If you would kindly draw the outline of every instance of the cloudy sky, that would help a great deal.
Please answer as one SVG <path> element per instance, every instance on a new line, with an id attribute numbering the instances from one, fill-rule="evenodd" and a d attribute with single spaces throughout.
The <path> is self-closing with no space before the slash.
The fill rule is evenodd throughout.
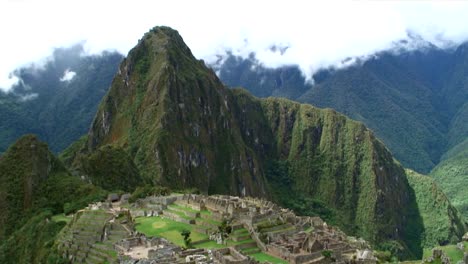
<path id="1" fill-rule="evenodd" d="M 166 25 L 177 29 L 198 58 L 212 60 L 215 54 L 223 53 L 227 49 L 242 56 L 255 51 L 261 62 L 270 67 L 288 64 L 298 64 L 307 77 L 322 67 L 338 66 L 347 57 L 365 57 L 389 48 L 397 41 L 407 38 L 407 32 L 412 32 L 440 46 L 453 45 L 468 39 L 468 2 L 456 1 L 363 1 L 306 1 L 302 0 L 266 1 L 238 0 L 234 1 L 174 0 L 127 0 L 0 0 L 0 88 L 7 89 L 17 80 L 9 76 L 12 70 L 30 63 L 43 61 L 52 51 L 54 47 L 66 47 L 84 40 L 87 53 L 98 53 L 106 49 L 117 50 L 124 54 L 137 43 L 138 39 L 153 26 Z M 283 55 L 270 51 L 272 45 L 289 47 Z"/>

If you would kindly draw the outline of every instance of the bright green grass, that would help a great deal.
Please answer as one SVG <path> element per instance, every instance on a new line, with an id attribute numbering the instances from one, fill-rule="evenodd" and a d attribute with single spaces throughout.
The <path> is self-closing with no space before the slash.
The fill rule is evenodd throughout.
<path id="1" fill-rule="evenodd" d="M 194 226 L 193 225 L 177 222 L 172 220 L 159 217 L 140 217 L 136 219 L 136 230 L 148 236 L 156 236 L 163 237 L 167 239 L 175 244 L 180 246 L 184 246 L 183 238 L 180 233 L 184 230 L 188 230 L 191 231 L 191 236 L 192 242 L 203 240 L 209 237 L 205 234 L 200 233 L 193 230 Z"/>
<path id="2" fill-rule="evenodd" d="M 178 211 L 170 209 L 169 207 L 167 210 L 168 211 L 177 215 L 184 219 L 189 220 L 191 220 L 194 219 L 188 216 L 183 212 Z"/>
<path id="3" fill-rule="evenodd" d="M 189 207 L 177 204 L 175 204 L 175 203 L 168 206 L 170 208 L 175 208 L 189 212 L 196 213 L 201 212 L 196 210 L 195 210 Z"/>
<path id="4" fill-rule="evenodd" d="M 203 215 L 212 215 L 212 212 L 207 210 L 203 210 L 199 212 Z"/>
<path id="5" fill-rule="evenodd" d="M 180 235 L 181 231 L 185 229 L 191 231 L 191 236 L 192 242 L 200 241 L 208 238 L 209 237 L 205 234 L 200 233 L 194 230 L 194 225 L 179 222 L 164 218 L 158 217 L 140 217 L 136 219 L 136 230 L 148 236 L 156 236 L 163 237 L 167 239 L 175 244 L 180 246 L 184 246 L 184 242 L 182 236 Z M 211 249 L 222 248 L 227 247 L 224 245 L 219 245 L 214 241 L 209 241 L 194 245 L 195 248 L 204 248 Z M 227 242 L 227 246 L 232 246 L 254 242 L 251 238 L 245 240 L 239 241 L 233 241 L 229 239 Z"/>
<path id="6" fill-rule="evenodd" d="M 254 240 L 250 238 L 249 239 L 238 241 L 236 241 L 228 240 L 228 246 L 231 246 L 244 244 L 250 243 L 255 241 Z"/>
<path id="7" fill-rule="evenodd" d="M 244 228 L 239 228 L 241 229 L 238 229 L 234 231 L 233 232 L 234 235 L 246 235 L 248 234 L 248 230 Z"/>
<path id="8" fill-rule="evenodd" d="M 226 247 L 238 245 L 250 243 L 254 242 L 254 240 L 250 238 L 245 240 L 239 241 L 233 241 L 229 239 L 227 241 L 227 245 L 222 245 L 218 244 L 214 241 L 202 242 L 204 243 L 196 244 L 193 246 L 196 248 L 202 248 L 211 249 L 224 248 Z"/>
<path id="9" fill-rule="evenodd" d="M 218 244 L 214 241 L 207 241 L 209 242 L 205 242 L 198 244 L 192 245 L 196 248 L 213 249 L 217 249 L 226 247 L 227 246 Z"/>
<path id="10" fill-rule="evenodd" d="M 70 222 L 72 218 L 70 217 L 68 217 L 63 214 L 59 214 L 55 215 L 51 217 L 52 221 L 57 222 L 66 222 L 66 223 Z"/>
<path id="11" fill-rule="evenodd" d="M 450 259 L 452 263 L 456 263 L 461 260 L 462 260 L 463 256 L 463 252 L 456 247 L 456 245 L 448 245 L 446 246 L 440 246 L 437 248 L 441 248 Z M 432 255 L 432 249 L 425 249 L 423 255 L 423 259 L 425 259 Z M 465 252 L 467 252 L 468 254 L 468 242 L 464 242 L 465 248 Z"/>
<path id="12" fill-rule="evenodd" d="M 262 252 L 258 253 L 250 254 L 250 256 L 254 258 L 256 260 L 262 262 L 267 262 L 267 261 L 274 264 L 288 264 L 288 262 L 284 260 L 277 258 L 265 253 Z"/>

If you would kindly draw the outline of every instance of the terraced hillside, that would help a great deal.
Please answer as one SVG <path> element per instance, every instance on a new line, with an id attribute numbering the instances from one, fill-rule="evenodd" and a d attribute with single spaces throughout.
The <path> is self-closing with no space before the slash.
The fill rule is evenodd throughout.
<path id="1" fill-rule="evenodd" d="M 291 212 L 265 200 L 227 196 L 178 195 L 162 199 L 148 197 L 140 200 L 129 210 L 136 216 L 136 230 L 148 236 L 162 237 L 179 246 L 197 249 L 213 249 L 215 258 L 238 258 L 247 257 L 254 261 L 276 263 L 319 263 L 327 260 L 322 251 L 327 250 L 336 258 L 354 259 L 359 249 L 368 249 L 369 247 L 365 241 L 360 241 L 348 237 L 342 232 L 334 227 L 330 227 L 318 217 L 298 217 Z M 183 234 L 190 233 L 190 242 L 187 241 Z M 156 202 L 160 204 L 159 210 L 154 211 Z M 368 261 L 375 261 L 371 254 Z"/>
<path id="2" fill-rule="evenodd" d="M 60 233 L 56 242 L 57 248 L 64 258 L 71 260 L 74 263 L 87 263 L 91 264 L 106 263 L 113 263 L 117 262 L 117 253 L 114 248 L 114 243 L 129 236 L 132 232 L 131 228 L 122 223 L 127 222 L 128 218 L 124 215 L 117 216 L 107 211 L 101 210 L 81 210 L 76 214 L 71 222 Z"/>
<path id="3" fill-rule="evenodd" d="M 222 216 L 207 210 L 196 210 L 185 204 L 177 201 L 173 204 L 169 205 L 162 212 L 161 216 L 145 217 L 136 218 L 136 230 L 148 236 L 159 236 L 167 239 L 177 245 L 185 247 L 181 232 L 185 230 L 191 231 L 192 247 L 202 249 L 216 249 L 228 247 L 234 247 L 244 254 L 259 260 L 268 260 L 272 263 L 288 263 L 270 255 L 263 253 L 256 243 L 251 237 L 248 230 L 243 225 L 238 223 L 231 225 L 232 231 L 223 243 L 218 244 L 216 241 L 209 239 L 211 233 L 217 231 L 222 222 Z"/>

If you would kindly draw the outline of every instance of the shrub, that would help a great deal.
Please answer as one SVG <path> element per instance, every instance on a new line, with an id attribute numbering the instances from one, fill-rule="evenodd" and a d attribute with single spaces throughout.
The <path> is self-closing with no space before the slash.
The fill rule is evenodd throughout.
<path id="1" fill-rule="evenodd" d="M 190 235 L 191 235 L 191 232 L 188 230 L 184 229 L 181 233 L 182 237 L 183 235 L 184 244 L 186 248 L 190 248 L 192 247 Z"/>

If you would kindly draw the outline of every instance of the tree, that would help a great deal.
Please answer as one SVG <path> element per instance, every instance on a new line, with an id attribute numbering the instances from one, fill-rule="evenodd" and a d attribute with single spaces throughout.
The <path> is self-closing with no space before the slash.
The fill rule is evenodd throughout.
<path id="1" fill-rule="evenodd" d="M 222 241 L 224 241 L 232 231 L 232 227 L 231 227 L 226 219 L 225 218 L 219 226 L 218 225 L 218 230 L 221 235 Z"/>
<path id="2" fill-rule="evenodd" d="M 188 230 L 185 229 L 181 231 L 181 235 L 183 236 L 184 244 L 186 248 L 190 248 L 192 247 L 191 242 L 191 237 L 190 239 L 191 232 Z"/>

